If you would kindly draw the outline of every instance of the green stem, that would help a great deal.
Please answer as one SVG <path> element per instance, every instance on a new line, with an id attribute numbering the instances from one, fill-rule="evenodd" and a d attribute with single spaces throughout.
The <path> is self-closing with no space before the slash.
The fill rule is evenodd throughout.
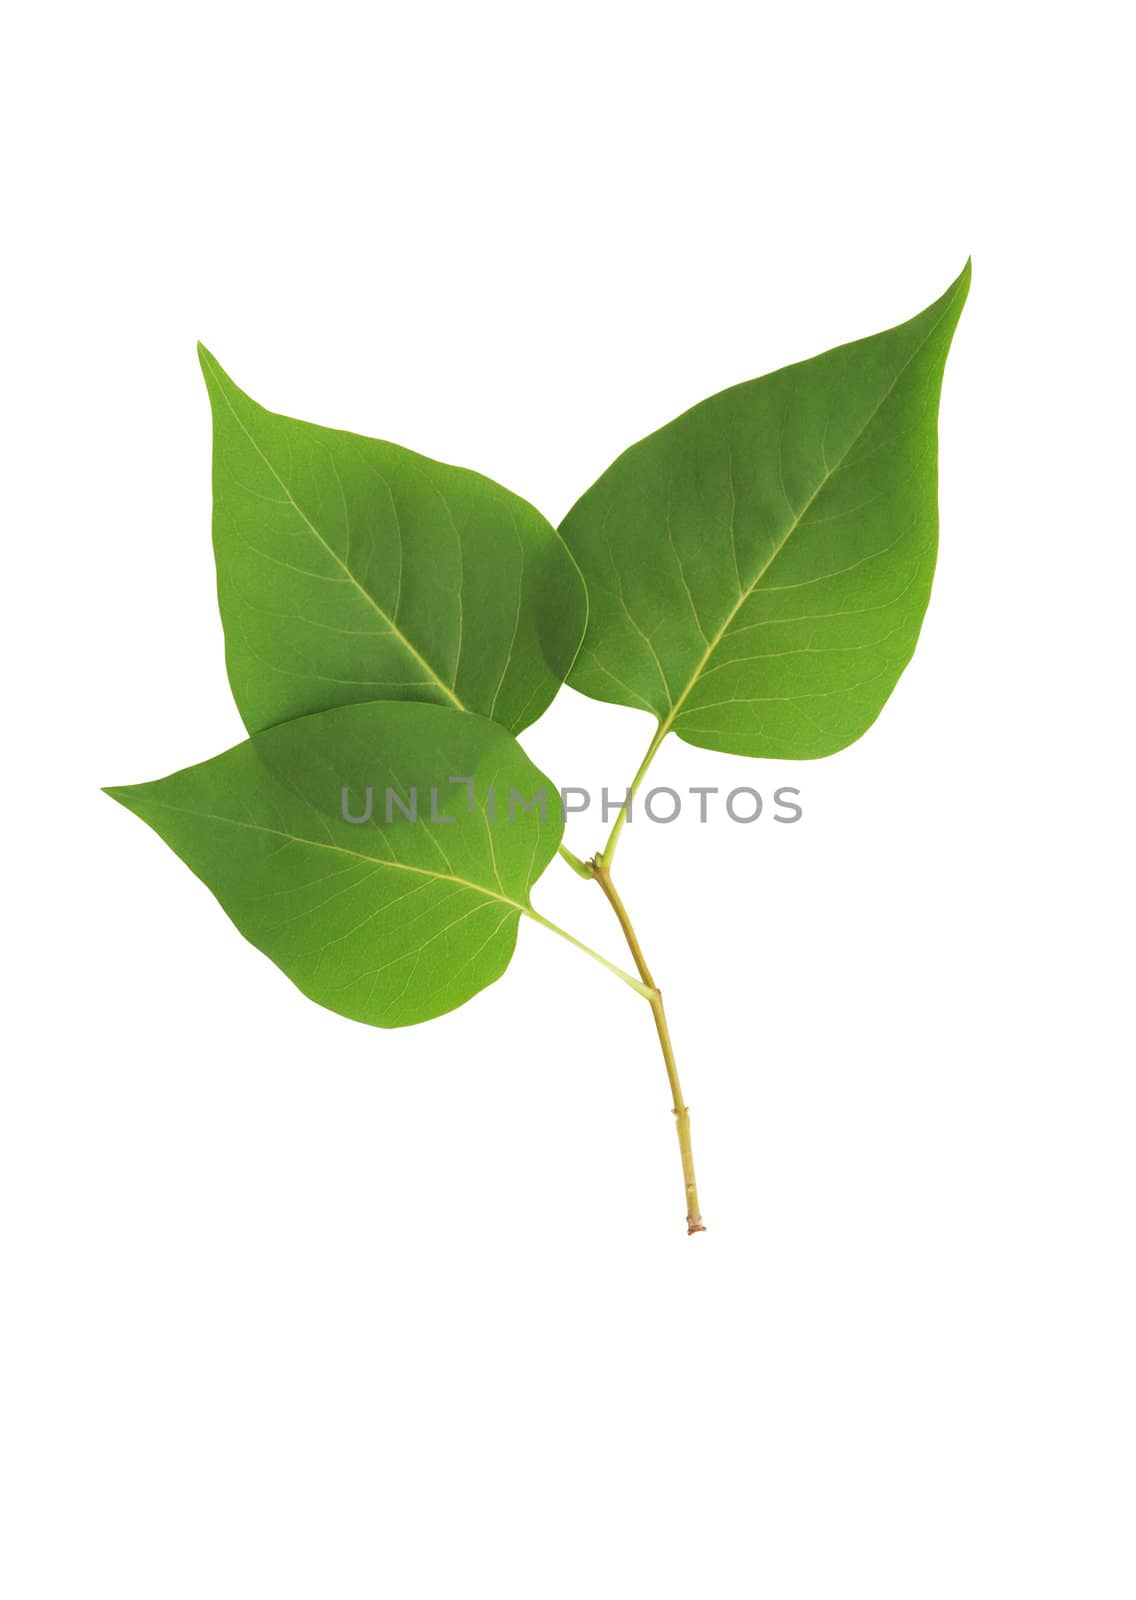
<path id="1" fill-rule="evenodd" d="M 603 966 L 642 996 L 650 1001 L 652 997 L 652 991 L 647 984 L 638 980 L 588 945 L 534 909 L 530 907 L 525 909 L 525 915 L 586 954 Z"/>
<path id="2" fill-rule="evenodd" d="M 629 788 L 627 799 L 621 808 L 602 854 L 603 862 L 610 868 L 621 832 L 643 779 L 649 767 L 669 730 L 669 723 L 661 721 Z"/>
<path id="3" fill-rule="evenodd" d="M 590 879 L 594 874 L 590 863 L 585 862 L 564 845 L 562 843 L 558 848 L 558 853 L 572 869 L 576 873 L 583 878 Z"/>
<path id="4" fill-rule="evenodd" d="M 637 936 L 621 898 L 610 877 L 608 854 L 604 852 L 594 858 L 592 865 L 595 878 L 615 912 L 650 1001 L 671 1091 L 682 1165 L 687 1206 L 688 1234 L 706 1230 L 700 1212 L 693 1158 L 689 1110 L 684 1101 L 661 993 L 648 967 Z M 642 773 L 653 754 L 652 749 L 643 765 Z"/>

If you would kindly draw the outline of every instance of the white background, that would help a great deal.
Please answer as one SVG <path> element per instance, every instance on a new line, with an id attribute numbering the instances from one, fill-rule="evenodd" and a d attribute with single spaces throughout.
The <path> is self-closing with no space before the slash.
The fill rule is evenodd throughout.
<path id="1" fill-rule="evenodd" d="M 316 1600 L 677 1596 L 713 1600 L 1130 1600 L 1136 1589 L 1133 1531 L 1133 1086 L 1126 1032 L 1132 542 L 1130 255 L 1124 244 L 1123 57 L 1112 7 L 619 5 L 39 7 L 8 42 L 9 285 L 6 300 L 6 919 L 15 974 L 1 1131 L 4 1591 L 9 1600 Z M 941 569 L 917 657 L 874 729 L 844 755 L 794 769 L 666 746 L 657 782 L 799 784 L 807 813 L 799 826 L 631 827 L 621 849 L 622 884 L 666 993 L 692 1115 L 708 1233 L 687 1240 L 670 1105 L 646 1007 L 600 969 L 530 925 L 508 976 L 462 1011 L 414 1031 L 375 1032 L 313 1007 L 235 932 L 201 884 L 98 785 L 146 780 L 221 751 L 242 735 L 224 676 L 209 538 L 209 418 L 193 346 L 197 336 L 265 404 L 483 469 L 558 517 L 622 447 L 711 391 L 906 318 L 939 295 L 973 252 L 974 282 L 943 388 Z M 650 735 L 646 717 L 565 694 L 523 741 L 564 782 L 625 783 Z M 554 866 L 535 901 L 616 956 L 617 933 L 594 889 Z M 577 820 L 569 842 L 590 853 L 602 831 Z"/>

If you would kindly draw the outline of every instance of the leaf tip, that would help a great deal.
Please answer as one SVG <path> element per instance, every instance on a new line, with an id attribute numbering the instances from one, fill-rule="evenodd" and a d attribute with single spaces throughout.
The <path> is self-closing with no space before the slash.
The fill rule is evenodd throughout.
<path id="1" fill-rule="evenodd" d="M 211 350 L 200 341 L 197 341 L 197 354 L 203 376 L 211 396 L 216 388 L 221 391 L 234 390 L 240 392 Z"/>
<path id="2" fill-rule="evenodd" d="M 133 788 L 129 786 L 102 786 L 100 791 L 129 810 L 134 810 L 133 799 Z"/>
<path id="3" fill-rule="evenodd" d="M 961 271 L 941 296 L 919 316 L 934 320 L 937 326 L 941 321 L 950 336 L 956 325 L 968 298 L 971 281 L 972 259 L 968 256 Z"/>
<path id="4" fill-rule="evenodd" d="M 199 363 L 211 403 L 215 408 L 219 398 L 222 398 L 231 406 L 235 400 L 245 401 L 255 405 L 233 380 L 210 349 L 201 342 L 197 340 L 197 351 Z"/>

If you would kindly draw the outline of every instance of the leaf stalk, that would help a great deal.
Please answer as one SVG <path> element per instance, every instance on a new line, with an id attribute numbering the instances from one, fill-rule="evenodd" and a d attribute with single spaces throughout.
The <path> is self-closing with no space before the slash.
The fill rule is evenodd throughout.
<path id="1" fill-rule="evenodd" d="M 651 990 L 646 982 L 640 981 L 568 931 L 544 916 L 530 906 L 525 909 L 525 913 L 534 921 L 592 958 L 646 999 L 651 1000 Z"/>
<path id="2" fill-rule="evenodd" d="M 591 862 L 586 862 L 577 856 L 566 846 L 562 844 L 558 847 L 558 853 L 572 869 L 582 878 L 589 879 L 594 875 Z"/>
<path id="3" fill-rule="evenodd" d="M 642 782 L 669 729 L 670 723 L 664 721 L 659 724 L 629 788 L 627 798 L 620 809 L 606 845 L 602 853 L 602 859 L 610 869 L 621 833 Z M 600 860 L 601 856 L 597 856 L 595 860 Z"/>

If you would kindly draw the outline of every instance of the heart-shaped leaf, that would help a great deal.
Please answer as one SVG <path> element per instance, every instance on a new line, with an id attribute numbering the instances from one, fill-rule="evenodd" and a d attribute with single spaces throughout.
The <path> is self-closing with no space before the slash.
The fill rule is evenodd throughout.
<path id="1" fill-rule="evenodd" d="M 532 913 L 528 892 L 555 852 L 563 829 L 559 795 L 510 736 L 492 722 L 456 710 L 410 702 L 375 702 L 336 709 L 277 726 L 211 760 L 151 783 L 106 791 L 148 823 L 210 888 L 239 930 L 316 1002 L 353 1019 L 388 1027 L 418 1022 L 451 1010 L 499 977 L 511 960 L 520 915 Z"/>
<path id="2" fill-rule="evenodd" d="M 200 352 L 214 418 L 214 541 L 230 683 L 241 714 L 251 732 L 331 706 L 378 699 L 419 700 L 472 710 L 516 733 L 540 716 L 564 680 L 583 634 L 587 604 L 580 574 L 557 533 L 533 506 L 477 473 L 436 462 L 398 446 L 276 415 L 245 396 L 204 348 Z"/>
<path id="3" fill-rule="evenodd" d="M 590 612 L 585 640 L 568 682 L 590 696 L 648 710 L 660 720 L 654 747 L 669 730 L 692 744 L 754 757 L 803 758 L 825 756 L 855 741 L 875 719 L 912 654 L 929 596 L 936 555 L 937 409 L 944 362 L 969 284 L 969 265 L 943 297 L 912 321 L 713 396 L 627 450 L 569 512 L 561 530 L 589 585 Z"/>

